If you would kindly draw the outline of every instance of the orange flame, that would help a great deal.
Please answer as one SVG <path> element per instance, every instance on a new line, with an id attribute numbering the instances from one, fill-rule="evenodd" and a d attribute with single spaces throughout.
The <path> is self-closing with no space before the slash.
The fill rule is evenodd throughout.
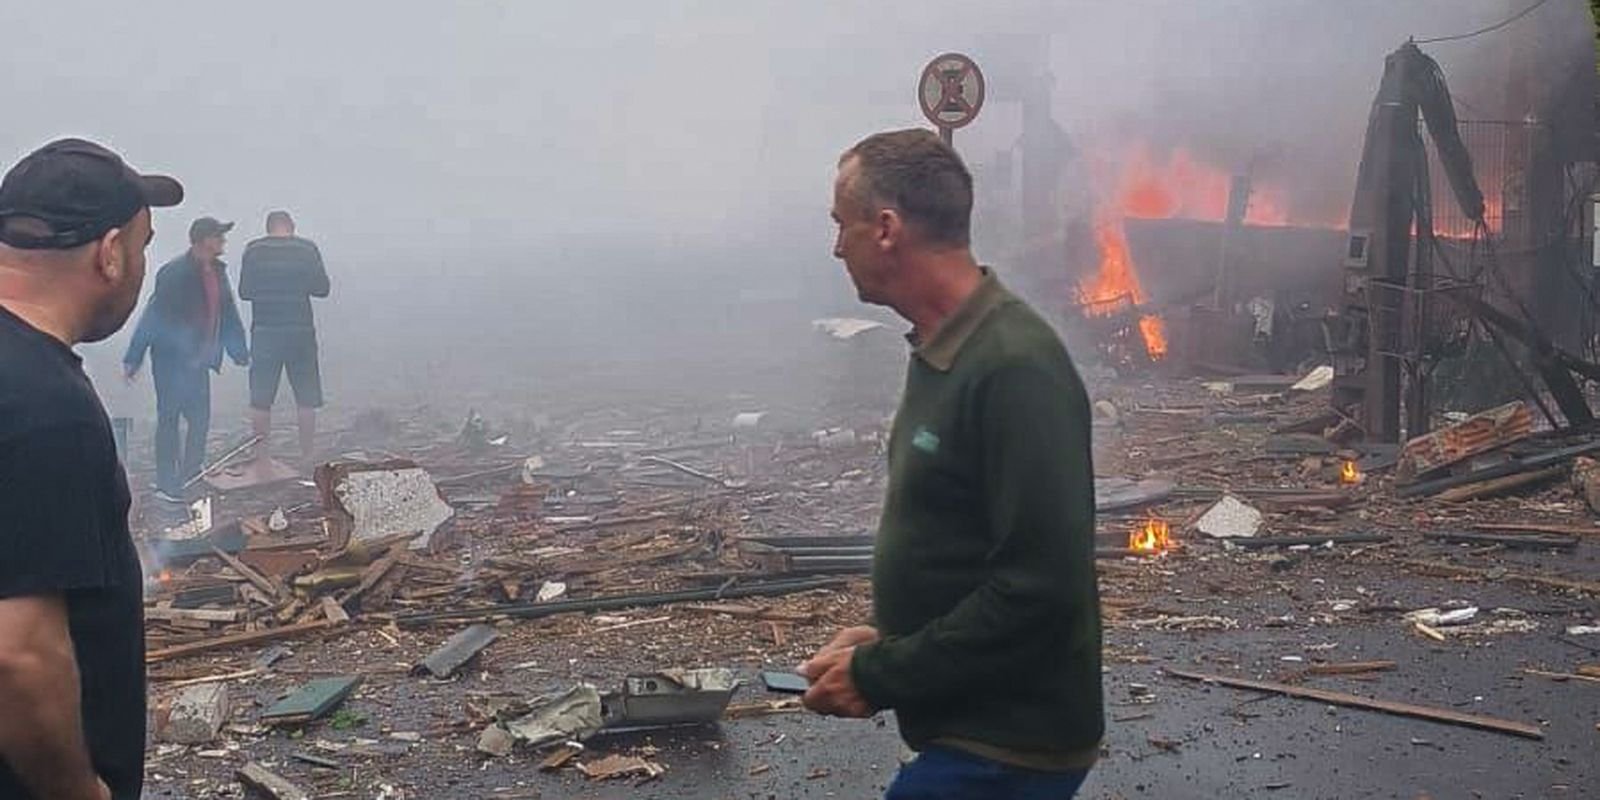
<path id="1" fill-rule="evenodd" d="M 1111 314 L 1124 304 L 1138 305 L 1145 301 L 1146 294 L 1134 268 L 1120 220 L 1112 220 L 1102 217 L 1096 221 L 1094 233 L 1100 254 L 1100 263 L 1098 273 L 1079 286 L 1080 297 L 1087 310 L 1093 314 Z M 1163 321 L 1157 315 L 1142 315 L 1138 324 L 1148 355 L 1158 361 L 1167 354 L 1167 342 Z"/>
<path id="2" fill-rule="evenodd" d="M 1131 551 L 1139 553 L 1157 553 L 1166 551 L 1170 545 L 1169 526 L 1167 521 L 1151 518 L 1130 533 L 1128 546 Z"/>
<path id="3" fill-rule="evenodd" d="M 1344 460 L 1340 469 L 1340 483 L 1349 485 L 1359 483 L 1362 477 L 1360 472 L 1355 462 L 1350 460 Z"/>

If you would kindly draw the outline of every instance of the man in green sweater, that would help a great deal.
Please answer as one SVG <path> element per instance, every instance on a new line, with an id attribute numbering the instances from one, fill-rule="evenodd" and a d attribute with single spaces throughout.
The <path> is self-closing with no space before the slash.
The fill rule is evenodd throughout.
<path id="1" fill-rule="evenodd" d="M 815 712 L 857 718 L 893 709 L 904 740 L 921 755 L 898 773 L 887 798 L 1071 798 L 1096 760 L 1104 730 L 1100 671 L 1101 633 L 1093 547 L 1094 511 L 1089 406 L 1080 378 L 1054 330 L 975 261 L 969 247 L 973 180 L 957 154 L 930 131 L 908 130 L 873 135 L 847 151 L 840 160 L 832 215 L 839 228 L 835 248 L 863 302 L 888 306 L 911 323 L 913 351 L 889 446 L 889 476 L 873 568 L 875 625 L 846 629 L 800 668 L 812 684 L 804 703 Z"/>

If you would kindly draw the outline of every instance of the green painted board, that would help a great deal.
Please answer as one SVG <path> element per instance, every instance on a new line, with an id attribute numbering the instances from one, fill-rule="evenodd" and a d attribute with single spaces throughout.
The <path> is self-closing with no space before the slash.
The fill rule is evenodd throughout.
<path id="1" fill-rule="evenodd" d="M 325 715 L 346 698 L 362 681 L 361 675 L 336 677 L 316 680 L 305 684 L 288 696 L 276 703 L 262 714 L 261 721 L 271 724 L 280 724 L 310 721 Z"/>

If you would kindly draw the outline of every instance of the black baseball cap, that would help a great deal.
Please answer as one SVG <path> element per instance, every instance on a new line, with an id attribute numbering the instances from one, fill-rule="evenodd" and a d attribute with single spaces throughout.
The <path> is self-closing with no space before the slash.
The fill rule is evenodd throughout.
<path id="1" fill-rule="evenodd" d="M 225 234 L 232 230 L 234 226 L 234 222 L 222 222 L 213 217 L 207 216 L 196 219 L 191 225 L 189 232 L 190 243 L 196 243 L 204 239 Z"/>
<path id="2" fill-rule="evenodd" d="M 21 249 L 69 249 L 94 241 L 112 229 L 125 224 L 145 207 L 171 207 L 183 200 L 182 184 L 170 177 L 139 174 L 128 166 L 119 155 L 100 145 L 82 139 L 70 138 L 53 141 L 23 158 L 0 180 L 0 242 Z M 26 224 L 18 224 L 18 220 L 32 220 Z"/>

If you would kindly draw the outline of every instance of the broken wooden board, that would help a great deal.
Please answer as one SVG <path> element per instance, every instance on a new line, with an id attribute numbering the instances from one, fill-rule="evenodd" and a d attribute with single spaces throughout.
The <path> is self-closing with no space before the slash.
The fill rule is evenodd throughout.
<path id="1" fill-rule="evenodd" d="M 145 657 L 146 664 L 248 644 L 255 644 L 274 641 L 329 628 L 334 624 L 324 620 L 320 621 L 225 636 L 148 651 Z"/>
<path id="2" fill-rule="evenodd" d="M 592 780 L 605 780 L 623 777 L 639 776 L 648 780 L 658 777 L 666 771 L 664 766 L 637 756 L 611 755 L 597 760 L 577 764 L 577 769 L 588 778 Z"/>
<path id="3" fill-rule="evenodd" d="M 1480 482 L 1457 486 L 1439 493 L 1436 498 L 1445 502 L 1457 502 L 1494 497 L 1528 487 L 1560 478 L 1568 469 L 1564 463 L 1537 470 L 1513 474 Z"/>
<path id="4" fill-rule="evenodd" d="M 245 564 L 233 555 L 222 549 L 213 547 L 212 552 L 229 567 L 266 595 L 275 598 L 279 597 L 281 593 L 281 586 L 275 584 L 257 571 Z"/>
<path id="5" fill-rule="evenodd" d="M 1370 710 L 1535 739 L 1544 739 L 1544 731 L 1536 725 L 1479 715 L 1461 713 L 1452 710 L 1417 705 L 1327 690 L 1268 681 L 1261 681 L 1195 672 L 1167 666 L 1165 673 L 1181 679 L 1206 682 L 1228 687 L 1275 694 L 1342 706 Z"/>
<path id="6" fill-rule="evenodd" d="M 1161 502 L 1170 497 L 1175 488 L 1175 482 L 1162 478 L 1149 478 L 1137 481 L 1116 477 L 1109 478 L 1096 478 L 1094 482 L 1096 512 L 1107 512 L 1137 508 Z"/>
<path id="7" fill-rule="evenodd" d="M 184 620 L 231 624 L 239 622 L 244 614 L 240 609 L 186 609 L 158 606 L 145 609 L 144 618 L 148 621 L 169 621 Z"/>
<path id="8" fill-rule="evenodd" d="M 220 492 L 234 492 L 246 489 L 269 486 L 288 482 L 302 477 L 299 470 L 278 460 L 269 458 L 264 460 L 251 460 L 228 466 L 208 475 L 204 479 L 205 483 Z"/>
<path id="9" fill-rule="evenodd" d="M 1263 443 L 1263 451 L 1269 454 L 1282 455 L 1326 455 L 1334 453 L 1337 449 L 1336 445 L 1320 436 L 1307 434 L 1280 434 L 1271 436 Z"/>
<path id="10" fill-rule="evenodd" d="M 1308 675 L 1325 676 L 1333 676 L 1363 674 L 1378 671 L 1388 671 L 1396 668 L 1396 662 L 1389 660 L 1378 660 L 1374 661 L 1325 663 L 1309 665 L 1304 672 Z"/>
<path id="11" fill-rule="evenodd" d="M 273 800 L 310 800 L 311 795 L 299 787 L 278 775 L 268 770 L 259 763 L 253 761 L 246 764 L 236 772 L 236 778 L 249 789 L 260 793 Z"/>
<path id="12" fill-rule="evenodd" d="M 262 713 L 261 722 L 270 725 L 297 724 L 314 720 L 328 713 L 351 694 L 362 681 L 362 676 L 356 675 L 319 679 L 305 684 L 288 696 L 279 701 Z"/>
<path id="13" fill-rule="evenodd" d="M 491 625 L 479 623 L 457 632 L 432 653 L 416 664 L 411 670 L 414 675 L 430 674 L 439 679 L 448 678 L 476 656 L 500 635 Z"/>
<path id="14" fill-rule="evenodd" d="M 1463 421 L 1409 440 L 1401 450 L 1396 477 L 1402 481 L 1409 481 L 1437 470 L 1524 439 L 1532 434 L 1533 420 L 1531 408 L 1525 401 L 1518 400 L 1474 415 Z"/>

